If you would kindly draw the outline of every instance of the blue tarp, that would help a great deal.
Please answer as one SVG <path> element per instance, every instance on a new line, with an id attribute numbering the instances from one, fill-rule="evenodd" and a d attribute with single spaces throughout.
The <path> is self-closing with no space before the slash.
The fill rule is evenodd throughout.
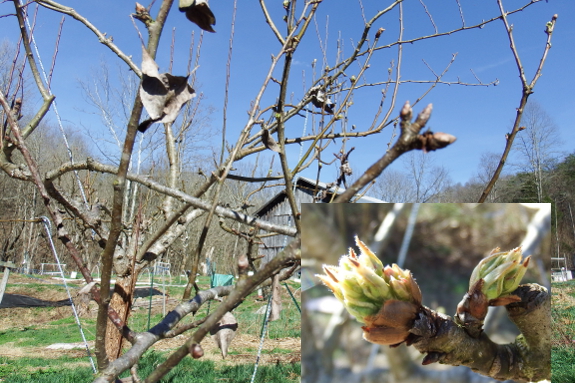
<path id="1" fill-rule="evenodd" d="M 215 274 L 215 273 L 211 275 L 211 279 L 210 282 L 211 288 L 218 286 L 225 286 L 232 285 L 234 281 L 234 276 L 232 275 L 220 274 Z"/>
<path id="2" fill-rule="evenodd" d="M 229 274 L 216 274 L 216 262 L 211 262 L 208 258 L 207 263 L 207 268 L 210 275 L 210 287 L 212 288 L 218 286 L 224 286 L 233 285 L 234 280 L 234 276 Z"/>

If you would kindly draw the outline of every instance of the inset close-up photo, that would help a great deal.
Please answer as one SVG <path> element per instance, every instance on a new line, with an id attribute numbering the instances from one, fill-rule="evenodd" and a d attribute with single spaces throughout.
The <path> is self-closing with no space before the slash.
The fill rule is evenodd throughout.
<path id="1" fill-rule="evenodd" d="M 302 209 L 302 382 L 446 382 L 551 382 L 551 250 L 553 245 L 551 204 L 303 204 Z"/>

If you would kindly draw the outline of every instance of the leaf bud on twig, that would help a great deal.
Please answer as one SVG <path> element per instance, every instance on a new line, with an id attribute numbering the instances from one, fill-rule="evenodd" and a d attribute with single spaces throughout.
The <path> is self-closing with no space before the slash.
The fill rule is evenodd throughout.
<path id="1" fill-rule="evenodd" d="M 444 147 L 456 141 L 456 137 L 447 133 L 438 132 L 433 134 L 433 136 L 435 140 L 439 143 L 444 144 L 440 147 Z"/>
<path id="2" fill-rule="evenodd" d="M 412 109 L 410 105 L 409 101 L 406 101 L 400 113 L 400 116 L 403 121 L 410 121 L 412 117 Z"/>
<path id="3" fill-rule="evenodd" d="M 419 125 L 420 128 L 423 128 L 426 124 L 430 118 L 433 107 L 431 103 L 421 111 L 417 117 L 415 123 Z"/>
<path id="4" fill-rule="evenodd" d="M 373 343 L 388 345 L 395 345 L 406 341 L 410 335 L 409 331 L 421 306 L 422 297 L 421 292 L 410 271 L 402 269 L 395 264 L 385 267 L 376 255 L 362 242 L 356 236 L 356 243 L 361 251 L 358 256 L 353 249 L 349 249 L 349 255 L 341 257 L 338 267 L 327 265 L 323 267 L 325 275 L 318 275 L 325 285 L 332 290 L 336 298 L 342 302 L 347 311 L 363 324 L 364 338 Z"/>
<path id="5" fill-rule="evenodd" d="M 520 298 L 510 294 L 517 289 L 521 280 L 525 273 L 529 263 L 530 257 L 522 259 L 522 255 L 521 246 L 512 250 L 505 252 L 499 252 L 499 248 L 494 249 L 488 256 L 480 261 L 473 271 L 470 280 L 469 290 L 457 307 L 457 315 L 462 323 L 468 323 L 474 320 L 483 321 L 487 312 L 488 306 L 499 306 L 520 301 Z"/>
<path id="6" fill-rule="evenodd" d="M 456 141 L 456 137 L 452 135 L 446 133 L 440 132 L 434 133 L 430 131 L 426 131 L 426 132 L 418 136 L 419 140 L 418 147 L 416 148 L 423 150 L 425 153 L 446 147 L 455 141 Z"/>
<path id="7" fill-rule="evenodd" d="M 247 274 L 249 267 L 249 262 L 248 258 L 246 254 L 241 254 L 243 255 L 240 255 L 237 262 L 238 270 L 238 274 L 241 276 L 247 275 Z"/>

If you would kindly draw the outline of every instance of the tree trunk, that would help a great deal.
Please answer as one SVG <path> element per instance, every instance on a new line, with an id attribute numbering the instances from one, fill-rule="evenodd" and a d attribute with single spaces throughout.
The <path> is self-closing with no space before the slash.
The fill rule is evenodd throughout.
<path id="1" fill-rule="evenodd" d="M 134 275 L 131 273 L 121 277 L 117 276 L 113 295 L 110 302 L 110 306 L 117 312 L 126 324 L 130 314 L 133 297 L 133 292 L 135 284 Z M 106 353 L 110 361 L 117 359 L 121 354 L 122 345 L 124 340 L 121 334 L 111 321 L 108 319 L 106 331 Z"/>

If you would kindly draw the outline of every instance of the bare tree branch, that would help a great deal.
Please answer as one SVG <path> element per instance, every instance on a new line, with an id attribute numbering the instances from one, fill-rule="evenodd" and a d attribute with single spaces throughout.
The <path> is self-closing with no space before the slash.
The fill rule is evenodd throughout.
<path id="1" fill-rule="evenodd" d="M 374 164 L 361 175 L 353 185 L 335 199 L 335 203 L 345 203 L 350 201 L 352 197 L 370 182 L 380 175 L 385 168 L 401 155 L 411 150 L 418 149 L 426 151 L 430 151 L 442 148 L 450 144 L 455 141 L 455 137 L 445 133 L 433 133 L 428 131 L 423 134 L 419 134 L 420 130 L 425 126 L 431 114 L 432 105 L 430 104 L 419 114 L 415 122 L 411 124 L 412 112 L 411 107 L 407 101 L 400 112 L 401 124 L 401 134 L 394 146 L 389 150 Z"/>
<path id="2" fill-rule="evenodd" d="M 533 92 L 535 85 L 541 74 L 541 71 L 551 45 L 551 39 L 555 24 L 557 19 L 557 15 L 553 15 L 551 21 L 547 23 L 546 29 L 547 39 L 544 51 L 537 70 L 531 83 L 528 83 L 525 76 L 524 69 L 521 63 L 519 55 L 515 45 L 512 32 L 513 28 L 507 21 L 507 17 L 511 12 L 504 12 L 502 1 L 498 0 L 499 7 L 501 12 L 501 18 L 504 24 L 510 44 L 510 47 L 516 61 L 517 67 L 523 88 L 522 95 L 516 115 L 512 130 L 506 137 L 506 145 L 498 166 L 490 181 L 485 187 L 478 201 L 480 203 L 484 202 L 494 186 L 500 175 L 506 162 L 509 153 L 516 135 L 520 130 L 520 124 L 524 109 L 527 103 L 528 98 Z"/>
<path id="3" fill-rule="evenodd" d="M 100 42 L 109 48 L 122 60 L 141 78 L 141 72 L 138 66 L 132 61 L 131 57 L 123 53 L 113 42 L 113 37 L 107 37 L 105 33 L 100 32 L 97 28 L 84 17 L 79 14 L 72 8 L 64 6 L 51 0 L 33 0 L 46 8 L 69 15 L 83 24 L 95 34 Z"/>

